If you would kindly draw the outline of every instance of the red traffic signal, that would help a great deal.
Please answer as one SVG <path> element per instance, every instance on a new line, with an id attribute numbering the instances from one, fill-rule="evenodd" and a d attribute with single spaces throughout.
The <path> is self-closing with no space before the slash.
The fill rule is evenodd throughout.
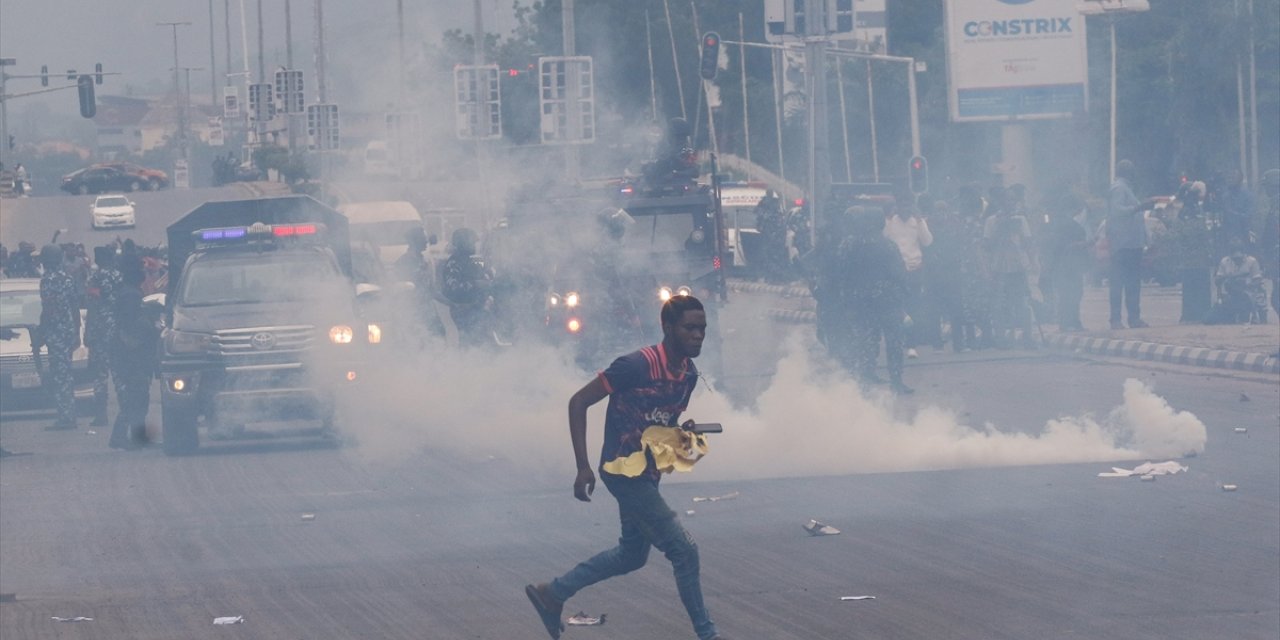
<path id="1" fill-rule="evenodd" d="M 909 183 L 911 192 L 918 195 L 929 191 L 928 167 L 926 159 L 921 156 L 913 156 L 909 163 Z"/>
<path id="2" fill-rule="evenodd" d="M 717 32 L 706 32 L 702 38 L 702 43 L 700 65 L 700 76 L 704 79 L 713 81 L 718 70 L 719 54 L 721 40 Z"/>

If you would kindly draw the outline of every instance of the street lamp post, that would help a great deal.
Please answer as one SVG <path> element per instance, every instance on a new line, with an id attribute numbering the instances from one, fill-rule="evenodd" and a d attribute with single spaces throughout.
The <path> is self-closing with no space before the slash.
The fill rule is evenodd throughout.
<path id="1" fill-rule="evenodd" d="M 1115 21 L 1120 14 L 1145 12 L 1151 9 L 1148 0 L 1084 0 L 1077 5 L 1078 11 L 1084 16 L 1106 16 L 1108 25 L 1110 46 L 1109 101 L 1109 181 L 1115 182 L 1117 124 L 1117 49 Z"/>
<path id="2" fill-rule="evenodd" d="M 192 22 L 158 22 L 155 26 L 166 26 L 172 28 L 174 59 L 173 74 L 174 88 L 174 98 L 177 108 L 177 136 L 179 144 L 179 155 L 182 159 L 186 159 L 187 155 L 186 122 L 184 110 L 182 103 L 182 93 L 179 78 L 179 70 L 177 30 L 177 26 L 190 26 Z"/>

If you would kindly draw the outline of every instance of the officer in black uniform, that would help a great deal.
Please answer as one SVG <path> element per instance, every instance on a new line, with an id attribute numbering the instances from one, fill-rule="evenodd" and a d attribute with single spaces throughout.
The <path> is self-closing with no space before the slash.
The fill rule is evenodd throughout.
<path id="1" fill-rule="evenodd" d="M 116 295 L 122 284 L 120 271 L 116 268 L 116 255 L 114 246 L 102 246 L 94 248 L 94 260 L 96 267 L 88 278 L 86 289 L 86 300 L 87 312 L 84 336 L 85 345 L 89 350 L 88 368 L 93 384 L 93 426 L 107 426 L 108 382 L 110 366 L 110 346 L 115 330 L 115 313 Z"/>
<path id="2" fill-rule="evenodd" d="M 874 372 L 883 335 L 891 388 L 897 393 L 908 394 L 914 391 L 903 383 L 903 325 L 907 287 L 905 264 L 897 245 L 883 236 L 885 218 L 878 210 L 855 206 L 850 209 L 851 235 L 841 243 L 836 263 L 843 277 L 836 284 L 849 327 L 850 350 L 852 370 L 866 383 L 883 383 Z"/>
<path id="3" fill-rule="evenodd" d="M 40 292 L 42 308 L 38 339 L 47 347 L 48 361 L 42 386 L 52 391 L 57 417 L 52 429 L 67 430 L 76 428 L 73 383 L 71 368 L 72 352 L 80 346 L 80 301 L 76 296 L 76 286 L 72 277 L 63 270 L 64 254 L 62 248 L 51 244 L 41 248 L 40 259 L 45 271 L 40 281 Z"/>
<path id="4" fill-rule="evenodd" d="M 115 314 L 116 328 L 110 346 L 111 377 L 116 388 L 118 411 L 109 442 L 112 448 L 132 450 L 146 443 L 145 420 L 149 406 L 149 392 L 154 372 L 158 334 L 154 318 L 143 307 L 142 284 L 145 278 L 140 257 L 131 251 L 120 256 L 121 285 L 115 296 Z"/>
<path id="5" fill-rule="evenodd" d="M 490 334 L 491 328 L 488 318 L 493 274 L 477 254 L 478 235 L 470 228 L 460 228 L 454 232 L 451 239 L 452 251 L 450 256 L 445 262 L 442 270 L 443 294 L 449 303 L 451 317 L 459 335 L 459 344 L 463 346 L 478 346 L 486 344 L 493 339 Z"/>

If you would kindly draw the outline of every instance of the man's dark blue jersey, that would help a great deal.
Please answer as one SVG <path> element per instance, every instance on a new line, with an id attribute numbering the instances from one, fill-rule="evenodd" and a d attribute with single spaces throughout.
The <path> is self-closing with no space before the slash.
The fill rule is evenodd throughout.
<path id="1" fill-rule="evenodd" d="M 698 378 L 698 372 L 690 358 L 669 368 L 665 347 L 660 344 L 646 347 L 618 358 L 599 376 L 610 395 L 606 416 L 604 440 L 601 457 L 601 474 L 621 478 L 603 470 L 603 464 L 642 450 L 641 437 L 646 428 L 654 425 L 677 426 L 680 414 L 685 410 Z M 646 454 L 647 464 L 643 477 L 655 480 L 661 476 L 654 464 L 652 457 Z M 674 367 L 682 373 L 675 375 L 669 371 Z"/>

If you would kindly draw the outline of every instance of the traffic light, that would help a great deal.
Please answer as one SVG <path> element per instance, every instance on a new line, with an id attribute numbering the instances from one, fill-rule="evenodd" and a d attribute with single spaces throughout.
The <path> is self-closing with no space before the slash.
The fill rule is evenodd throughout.
<path id="1" fill-rule="evenodd" d="M 87 74 L 83 74 L 78 77 L 77 82 L 80 112 L 83 118 L 93 118 L 96 114 L 96 107 L 94 83 L 93 78 Z"/>
<path id="2" fill-rule="evenodd" d="M 921 156 L 915 156 L 911 158 L 909 165 L 909 181 L 911 192 L 918 195 L 927 192 L 929 188 L 928 179 L 928 168 L 926 159 Z"/>
<path id="3" fill-rule="evenodd" d="M 706 32 L 702 38 L 702 42 L 700 66 L 700 75 L 703 79 L 710 80 L 714 80 L 718 69 L 720 42 L 721 44 L 720 36 L 715 32 Z"/>
<path id="4" fill-rule="evenodd" d="M 102 63 L 95 63 L 95 76 L 94 80 L 97 85 L 103 85 L 103 67 Z"/>
<path id="5" fill-rule="evenodd" d="M 47 65 L 42 65 L 41 70 L 41 85 L 46 88 L 49 84 L 48 67 Z"/>

